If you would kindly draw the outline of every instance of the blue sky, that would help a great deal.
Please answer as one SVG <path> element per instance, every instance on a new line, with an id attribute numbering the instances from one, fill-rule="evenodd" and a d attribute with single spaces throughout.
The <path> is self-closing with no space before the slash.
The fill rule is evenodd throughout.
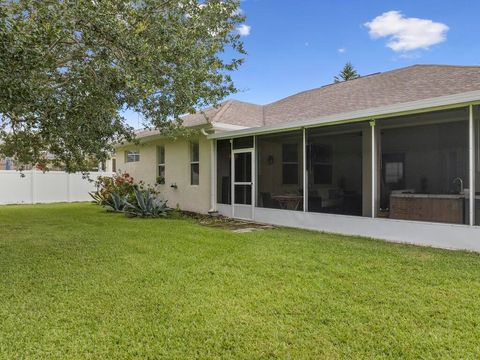
<path id="1" fill-rule="evenodd" d="M 419 0 L 415 1 L 355 0 L 346 1 L 314 0 L 243 0 L 240 5 L 247 18 L 245 24 L 250 28 L 243 27 L 243 40 L 248 53 L 245 64 L 232 76 L 240 92 L 230 97 L 240 100 L 261 104 L 269 103 L 295 93 L 330 83 L 346 62 L 350 61 L 362 76 L 419 63 L 433 64 L 480 65 L 480 46 L 478 38 L 480 27 L 478 16 L 480 12 L 480 1 L 466 0 L 449 1 Z M 138 126 L 137 114 L 128 114 L 129 123 Z"/>

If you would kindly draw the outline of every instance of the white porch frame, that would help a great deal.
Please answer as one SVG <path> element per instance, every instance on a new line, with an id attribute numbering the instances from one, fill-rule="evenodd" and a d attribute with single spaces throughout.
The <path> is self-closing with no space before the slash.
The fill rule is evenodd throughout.
<path id="1" fill-rule="evenodd" d="M 303 176 L 303 212 L 308 212 L 308 189 L 309 185 L 308 180 L 307 154 L 306 152 L 307 150 L 307 146 L 306 129 L 304 128 L 302 129 L 303 141 L 303 172 L 302 170 Z"/>
<path id="2" fill-rule="evenodd" d="M 210 186 L 211 190 L 210 197 L 210 208 L 209 212 L 216 212 L 217 210 L 217 155 L 216 157 L 217 151 L 217 140 L 212 140 L 210 148 L 211 152 L 210 157 L 211 171 L 211 179 Z"/>
<path id="3" fill-rule="evenodd" d="M 377 159 L 376 155 L 377 151 L 376 132 L 376 124 L 375 120 L 370 121 L 371 135 L 371 208 L 372 206 L 371 213 L 371 217 L 375 219 L 377 212 L 377 204 L 376 200 L 377 196 L 377 170 L 378 172 L 377 165 Z"/>
<path id="4" fill-rule="evenodd" d="M 469 225 L 474 227 L 475 223 L 475 215 L 476 191 L 475 186 L 476 182 L 475 175 L 475 131 L 473 111 L 473 106 L 471 103 L 469 106 L 469 188 L 470 193 L 469 200 L 470 200 L 469 207 Z"/>
<path id="5" fill-rule="evenodd" d="M 254 147 L 252 148 L 233 149 L 233 140 L 232 138 L 231 157 L 231 195 L 232 217 L 247 220 L 254 220 L 255 216 L 256 196 L 256 167 L 255 144 L 255 137 L 254 140 Z M 240 153 L 251 153 L 251 182 L 235 182 L 235 155 Z M 251 205 L 235 204 L 235 185 L 251 185 Z M 238 207 L 251 208 L 251 218 L 240 217 L 236 216 L 235 211 L 236 206 Z"/>
<path id="6" fill-rule="evenodd" d="M 480 91 L 436 99 L 431 99 L 424 103 L 430 103 L 433 107 L 414 109 L 408 104 L 403 104 L 397 108 L 406 110 L 384 115 L 381 110 L 374 112 L 379 116 L 374 116 L 341 120 L 321 121 L 315 124 L 311 122 L 305 122 L 295 127 L 289 124 L 284 127 L 278 126 L 235 131 L 228 134 L 220 134 L 209 137 L 213 139 L 228 138 L 232 139 L 236 137 L 254 136 L 254 148 L 234 150 L 232 145 L 232 200 L 231 213 L 234 218 L 234 156 L 236 152 L 252 151 L 252 216 L 254 221 L 333 232 L 337 233 L 373 237 L 394 241 L 448 248 L 466 249 L 480 252 L 480 224 L 476 224 L 476 191 L 475 187 L 477 159 L 476 152 L 476 131 L 480 133 L 478 115 L 474 116 L 474 106 L 480 104 Z M 468 121 L 469 185 L 468 224 L 449 224 L 430 222 L 377 218 L 378 180 L 379 169 L 378 156 L 379 146 L 378 119 L 452 109 L 457 108 L 468 108 Z M 361 217 L 342 215 L 314 213 L 308 212 L 308 202 L 307 129 L 317 127 L 356 122 L 369 122 L 371 129 L 371 217 Z M 295 131 L 302 131 L 303 157 L 303 193 L 304 201 L 303 212 L 285 210 L 261 208 L 256 207 L 256 186 L 257 178 L 256 135 Z M 442 100 L 448 101 L 452 99 L 469 99 L 469 103 L 442 104 Z M 222 208 L 228 213 L 228 204 Z"/>

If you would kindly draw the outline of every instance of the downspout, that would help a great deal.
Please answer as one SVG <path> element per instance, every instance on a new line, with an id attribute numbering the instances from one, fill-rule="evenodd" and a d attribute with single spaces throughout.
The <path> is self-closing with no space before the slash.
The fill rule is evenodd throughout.
<path id="1" fill-rule="evenodd" d="M 210 214 L 217 212 L 216 205 L 216 148 L 216 140 L 207 140 L 210 141 L 210 164 L 211 168 L 210 191 L 210 208 L 208 212 Z M 206 137 L 209 135 L 205 129 L 201 127 L 200 132 Z"/>

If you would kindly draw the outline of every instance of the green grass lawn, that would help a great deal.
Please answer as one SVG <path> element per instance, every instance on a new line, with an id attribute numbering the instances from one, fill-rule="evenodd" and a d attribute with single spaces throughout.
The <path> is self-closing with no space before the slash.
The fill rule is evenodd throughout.
<path id="1" fill-rule="evenodd" d="M 128 219 L 121 215 L 111 214 L 92 204 L 17 206 L 0 207 L 0 359 L 75 358 L 103 359 L 144 358 L 241 358 L 245 359 L 290 358 L 358 359 L 363 358 L 441 358 L 472 359 L 480 357 L 480 256 L 472 253 L 447 251 L 290 229 L 275 229 L 243 234 L 202 226 L 190 219 Z"/>

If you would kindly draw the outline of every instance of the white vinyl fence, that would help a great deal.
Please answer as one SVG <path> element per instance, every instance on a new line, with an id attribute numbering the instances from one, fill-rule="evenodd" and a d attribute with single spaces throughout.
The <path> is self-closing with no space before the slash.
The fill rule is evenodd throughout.
<path id="1" fill-rule="evenodd" d="M 42 171 L 34 170 L 23 171 L 23 178 L 20 172 L 9 170 L 0 170 L 0 204 L 23 204 L 65 202 L 71 202 L 88 201 L 92 200 L 88 193 L 95 190 L 95 185 L 87 179 L 80 173 L 69 174 L 61 171 L 51 171 L 43 173 Z M 94 180 L 99 176 L 111 176 L 113 173 L 101 172 L 90 172 L 89 177 Z"/>

